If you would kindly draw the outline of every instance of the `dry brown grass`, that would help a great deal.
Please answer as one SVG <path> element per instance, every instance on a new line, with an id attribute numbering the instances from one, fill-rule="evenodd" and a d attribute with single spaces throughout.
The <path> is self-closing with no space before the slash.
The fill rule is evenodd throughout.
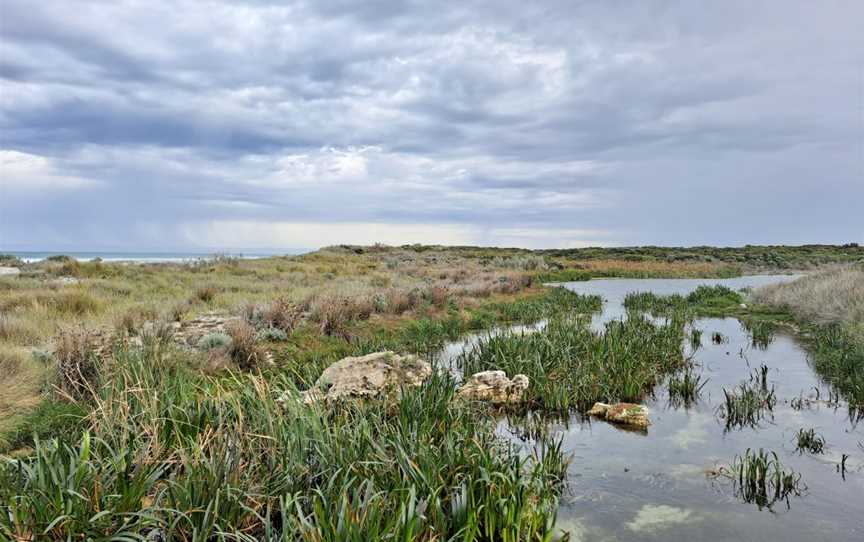
<path id="1" fill-rule="evenodd" d="M 64 393 L 74 399 L 87 398 L 93 396 L 97 385 L 98 374 L 97 343 L 93 333 L 83 328 L 69 328 L 60 332 L 55 341 L 55 356 L 57 364 L 57 387 Z"/>
<path id="2" fill-rule="evenodd" d="M 752 293 L 752 298 L 755 302 L 787 309 L 801 319 L 821 323 L 841 323 L 853 326 L 864 326 L 864 266 L 851 266 L 837 267 L 807 275 L 789 283 L 772 285 L 761 288 Z"/>
<path id="3" fill-rule="evenodd" d="M 259 366 L 265 360 L 265 355 L 263 351 L 257 344 L 256 331 L 252 326 L 243 321 L 238 321 L 230 323 L 226 328 L 226 332 L 231 339 L 231 343 L 227 348 L 227 355 L 239 368 L 246 370 L 253 369 Z"/>
<path id="4" fill-rule="evenodd" d="M 594 274 L 610 276 L 653 277 L 704 277 L 713 276 L 723 271 L 724 265 L 715 263 L 702 262 L 630 261 L 624 260 L 598 259 L 580 261 L 571 266 L 577 269 L 588 271 Z"/>
<path id="5" fill-rule="evenodd" d="M 2 377 L 3 389 L 0 393 L 0 434 L 2 434 L 14 425 L 15 416 L 22 414 L 36 406 L 40 400 L 40 393 L 46 373 L 46 368 L 36 361 L 28 350 L 6 347 L 0 347 L 0 373 Z"/>

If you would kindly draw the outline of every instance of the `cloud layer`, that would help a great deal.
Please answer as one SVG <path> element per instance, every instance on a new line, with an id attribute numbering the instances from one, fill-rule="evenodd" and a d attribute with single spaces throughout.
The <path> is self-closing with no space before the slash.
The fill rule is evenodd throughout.
<path id="1" fill-rule="evenodd" d="M 213 1 L 30 2 L 3 0 L 0 15 L 0 249 L 236 249 L 312 247 L 338 242 L 430 242 L 541 246 L 785 243 L 864 241 L 864 38 L 858 26 L 864 15 L 861 2 L 727 2 L 709 5 L 680 2 L 464 2 L 453 4 L 377 1 L 251 2 L 243 4 Z"/>

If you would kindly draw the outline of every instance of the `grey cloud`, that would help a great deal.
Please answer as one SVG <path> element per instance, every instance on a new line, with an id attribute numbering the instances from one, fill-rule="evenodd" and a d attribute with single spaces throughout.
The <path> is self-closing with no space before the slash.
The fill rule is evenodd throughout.
<path id="1" fill-rule="evenodd" d="M 53 242 L 85 248 L 104 232 L 116 243 L 157 244 L 186 224 L 228 220 L 276 222 L 364 222 L 458 224 L 489 231 L 503 227 L 555 231 L 600 230 L 611 232 L 604 242 L 656 244 L 837 241 L 864 240 L 864 223 L 848 202 L 864 200 L 859 112 L 864 42 L 854 22 L 864 19 L 864 6 L 851 1 L 822 6 L 804 2 L 729 3 L 701 5 L 660 2 L 466 2 L 448 6 L 424 2 L 369 1 L 212 3 L 186 2 L 29 2 L 6 0 L 0 18 L 0 146 L 19 162 L 0 174 L 0 247 L 25 244 L 38 250 Z M 95 181 L 75 191 L 27 188 L 27 175 L 47 175 L 64 176 Z M 573 162 L 593 163 L 598 167 L 574 172 Z"/>

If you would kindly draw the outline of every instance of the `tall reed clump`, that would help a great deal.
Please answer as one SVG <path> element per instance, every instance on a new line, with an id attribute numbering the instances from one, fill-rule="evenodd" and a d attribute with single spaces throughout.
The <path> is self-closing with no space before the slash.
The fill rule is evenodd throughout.
<path id="1" fill-rule="evenodd" d="M 773 409 L 777 401 L 773 387 L 769 387 L 767 378 L 768 366 L 763 365 L 757 370 L 752 372 L 749 381 L 740 383 L 736 389 L 729 390 L 724 389 L 724 403 L 717 408 L 721 418 L 725 419 L 726 431 L 734 428 L 755 427 L 767 416 L 773 415 Z"/>
<path id="2" fill-rule="evenodd" d="M 657 324 L 642 316 L 635 315 L 623 321 L 612 321 L 599 333 L 592 330 L 585 319 L 563 316 L 552 318 L 544 329 L 531 333 L 509 332 L 482 339 L 456 359 L 458 365 L 465 375 L 487 370 L 503 370 L 509 375 L 520 373 L 528 375 L 530 382 L 527 397 L 530 404 L 547 410 L 562 411 L 587 408 L 597 401 L 638 401 L 666 375 L 684 366 L 683 341 L 685 336 L 683 320 L 673 318 L 664 324 Z"/>
<path id="3" fill-rule="evenodd" d="M 204 376 L 173 362 L 165 351 L 121 351 L 88 419 L 88 430 L 78 441 L 37 441 L 32 457 L 5 460 L 0 470 L 0 539 L 27 539 L 35 534 L 49 540 L 81 539 L 244 540 L 391 540 L 438 539 L 522 541 L 548 539 L 553 527 L 567 462 L 558 442 L 544 441 L 533 456 L 526 457 L 495 436 L 493 424 L 462 403 L 453 401 L 455 383 L 448 376 L 436 375 L 420 388 L 405 390 L 400 401 L 383 404 L 346 404 L 334 409 L 304 406 L 299 400 L 276 401 L 291 384 L 283 378 L 266 380 L 257 375 Z"/>
<path id="4" fill-rule="evenodd" d="M 755 504 L 760 508 L 770 508 L 778 501 L 785 500 L 789 507 L 788 497 L 793 495 L 798 496 L 803 488 L 800 474 L 786 468 L 780 461 L 775 452 L 767 452 L 761 449 L 757 452 L 748 448 L 743 455 L 736 456 L 729 470 L 731 476 L 735 484 L 736 495 L 745 502 Z"/>

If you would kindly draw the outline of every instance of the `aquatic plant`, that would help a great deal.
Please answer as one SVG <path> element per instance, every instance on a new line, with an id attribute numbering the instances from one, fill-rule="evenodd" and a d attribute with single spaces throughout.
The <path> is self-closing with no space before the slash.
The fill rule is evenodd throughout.
<path id="1" fill-rule="evenodd" d="M 807 452 L 814 454 L 819 454 L 824 453 L 825 439 L 821 436 L 817 434 L 813 428 L 807 429 L 802 428 L 797 431 L 795 438 L 796 448 L 800 453 Z"/>
<path id="2" fill-rule="evenodd" d="M 735 484 L 735 493 L 744 502 L 756 504 L 760 510 L 764 508 L 770 508 L 778 501 L 785 500 L 789 507 L 788 496 L 798 496 L 804 488 L 800 474 L 783 466 L 775 452 L 767 452 L 760 448 L 757 452 L 748 448 L 743 455 L 736 456 L 729 469 L 729 473 Z"/>
<path id="3" fill-rule="evenodd" d="M 695 327 L 691 329 L 690 338 L 690 343 L 691 351 L 694 352 L 701 346 L 702 342 L 702 337 L 703 331 Z"/>
<path id="4" fill-rule="evenodd" d="M 87 420 L 88 430 L 77 438 L 35 442 L 33 455 L 0 463 L 0 539 L 26 539 L 34 532 L 47 539 L 143 539 L 149 535 L 171 540 L 392 540 L 435 539 L 532 541 L 547 539 L 553 526 L 568 461 L 559 441 L 543 439 L 527 457 L 494 435 L 494 423 L 466 404 L 452 402 L 456 387 L 453 378 L 437 373 L 421 387 L 405 390 L 400 401 L 392 404 L 347 404 L 335 410 L 314 409 L 295 401 L 276 402 L 281 392 L 294 389 L 287 378 L 242 374 L 208 377 L 139 350 L 120 352 L 112 377 L 107 379 Z"/>
<path id="5" fill-rule="evenodd" d="M 810 348 L 810 358 L 814 368 L 820 375 L 846 398 L 852 406 L 861 407 L 864 403 L 864 340 L 854 336 L 852 332 L 839 325 L 816 326 L 808 330 L 807 342 Z"/>
<path id="6" fill-rule="evenodd" d="M 547 410 L 566 412 L 573 409 L 586 409 L 596 401 L 638 401 L 669 373 L 681 368 L 686 363 L 683 355 L 684 321 L 674 318 L 660 325 L 638 314 L 625 320 L 609 322 L 601 333 L 593 331 L 585 319 L 563 316 L 551 319 L 544 329 L 529 333 L 507 332 L 480 340 L 456 359 L 457 366 L 466 374 L 489 370 L 502 370 L 509 374 L 526 374 L 531 382 L 526 394 L 529 404 Z"/>
<path id="7" fill-rule="evenodd" d="M 689 366 L 686 370 L 671 375 L 667 383 L 667 386 L 670 402 L 675 405 L 682 405 L 688 408 L 698 400 L 701 390 L 707 383 L 707 379 L 703 380 L 701 375 L 696 374 Z"/>
<path id="8" fill-rule="evenodd" d="M 680 294 L 660 295 L 649 292 L 630 293 L 625 296 L 624 305 L 627 310 L 645 312 L 659 316 L 675 312 L 687 311 L 693 314 L 706 316 L 713 315 L 722 315 L 738 307 L 743 300 L 741 294 L 723 285 L 708 286 L 702 284 L 685 296 Z"/>
<path id="9" fill-rule="evenodd" d="M 777 327 L 775 323 L 769 320 L 746 318 L 741 320 L 741 326 L 750 336 L 752 345 L 756 348 L 764 350 L 773 342 Z"/>
<path id="10" fill-rule="evenodd" d="M 773 388 L 769 388 L 767 379 L 768 367 L 763 365 L 752 373 L 748 382 L 743 382 L 731 391 L 724 388 L 724 403 L 717 408 L 721 418 L 725 419 L 725 427 L 728 431 L 733 428 L 754 427 L 767 416 L 772 415 L 777 400 Z"/>

